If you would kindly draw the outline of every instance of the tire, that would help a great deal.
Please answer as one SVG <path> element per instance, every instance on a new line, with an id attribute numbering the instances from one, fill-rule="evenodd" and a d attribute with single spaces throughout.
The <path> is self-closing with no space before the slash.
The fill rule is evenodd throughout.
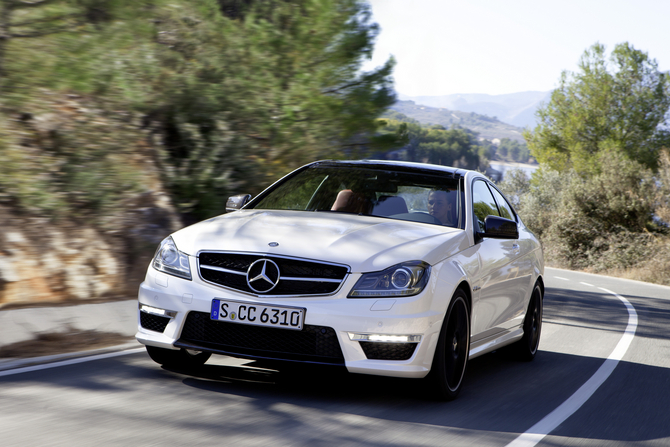
<path id="1" fill-rule="evenodd" d="M 523 325 L 524 334 L 521 340 L 514 345 L 517 357 L 523 361 L 532 361 L 537 353 L 540 339 L 542 325 L 543 303 L 543 294 L 540 286 L 537 282 L 533 290 Z"/>
<path id="2" fill-rule="evenodd" d="M 470 330 L 470 316 L 465 293 L 459 288 L 451 300 L 443 322 L 430 373 L 428 377 L 431 387 L 431 392 L 438 400 L 452 400 L 456 398 L 461 390 L 469 356 Z"/>
<path id="3" fill-rule="evenodd" d="M 146 345 L 146 349 L 151 359 L 160 365 L 185 368 L 202 366 L 210 357 L 211 353 L 195 351 L 191 351 L 183 349 L 177 350 L 173 350 Z"/>

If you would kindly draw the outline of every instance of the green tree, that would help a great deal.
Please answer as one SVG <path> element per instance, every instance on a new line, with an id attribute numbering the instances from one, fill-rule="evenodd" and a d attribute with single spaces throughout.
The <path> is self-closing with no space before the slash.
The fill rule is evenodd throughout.
<path id="1" fill-rule="evenodd" d="M 503 138 L 500 143 L 497 149 L 497 153 L 504 159 L 510 159 L 517 162 L 527 162 L 530 156 L 529 150 L 525 144 L 521 142 L 507 138 Z"/>
<path id="2" fill-rule="evenodd" d="M 660 175 L 655 175 L 643 165 L 630 159 L 621 152 L 601 152 L 598 157 L 600 172 L 591 176 L 584 177 L 569 169 L 561 173 L 543 165 L 535 172 L 530 180 L 520 171 L 507 175 L 500 187 L 512 201 L 527 226 L 539 236 L 543 243 L 547 259 L 554 265 L 572 268 L 591 268 L 597 270 L 631 267 L 650 258 L 667 229 L 653 217 L 662 215 L 667 205 L 667 189 L 663 180 L 667 177 L 667 154 L 662 156 Z"/>
<path id="3" fill-rule="evenodd" d="M 73 14 L 94 9 L 106 20 L 93 21 L 87 14 L 88 23 L 76 27 L 77 33 L 57 33 L 29 39 L 11 39 L 12 57 L 7 58 L 8 77 L 4 80 L 3 105 L 24 106 L 34 96 L 60 92 L 91 97 L 102 113 L 125 119 L 130 133 L 146 135 L 164 178 L 180 210 L 200 218 L 221 212 L 227 196 L 238 191 L 257 193 L 277 177 L 302 164 L 320 158 L 345 158 L 365 155 L 379 144 L 389 144 L 396 136 L 378 135 L 379 115 L 395 100 L 391 77 L 393 60 L 367 73 L 361 70 L 362 61 L 371 56 L 374 40 L 378 32 L 366 3 L 355 0 L 205 0 L 194 2 L 179 0 L 149 0 L 137 3 L 127 0 L 36 0 L 32 11 L 46 13 L 48 4 L 72 7 Z M 50 106 L 43 110 L 29 109 L 34 116 L 53 111 Z M 0 0 L 4 2 L 28 4 L 25 0 Z M 67 141 L 60 128 L 55 134 Z"/>
<path id="4" fill-rule="evenodd" d="M 96 24 L 109 20 L 108 9 L 112 0 L 0 0 L 0 77 L 5 73 L 5 61 L 7 48 L 12 40 L 35 39 L 59 33 L 77 31 L 86 24 Z"/>
<path id="5" fill-rule="evenodd" d="M 659 71 L 657 62 L 642 51 L 636 49 L 627 43 L 617 45 L 607 62 L 604 45 L 596 44 L 585 52 L 579 62 L 579 71 L 575 73 L 563 72 L 560 79 L 560 85 L 552 94 L 550 102 L 537 111 L 539 123 L 535 129 L 524 134 L 532 155 L 540 162 L 560 171 L 573 167 L 579 174 L 599 172 L 598 154 L 603 151 L 616 151 L 652 169 L 657 169 L 659 150 L 670 142 L 670 135 L 664 126 L 666 113 L 670 107 L 670 75 Z"/>
<path id="6" fill-rule="evenodd" d="M 407 160 L 459 167 L 470 169 L 478 169 L 485 170 L 488 166 L 488 158 L 489 148 L 478 143 L 477 134 L 467 129 L 459 127 L 453 127 L 447 130 L 442 125 L 432 125 L 428 127 L 422 127 L 417 121 L 403 122 L 389 119 L 386 124 L 385 131 L 397 134 L 396 140 L 404 139 L 404 148 Z"/>
<path id="7" fill-rule="evenodd" d="M 378 27 L 372 22 L 368 5 L 356 0 L 205 0 L 197 2 L 153 0 L 118 11 L 124 17 L 78 41 L 68 40 L 67 51 L 51 63 L 51 72 L 58 73 L 58 81 L 48 78 L 51 87 L 61 89 L 76 85 L 76 91 L 95 94 L 116 109 L 130 108 L 143 115 L 142 126 L 149 131 L 157 147 L 162 170 L 180 209 L 204 217 L 221 211 L 226 196 L 237 191 L 257 193 L 279 176 L 304 163 L 320 158 L 344 158 L 364 155 L 377 144 L 388 143 L 388 138 L 375 138 L 379 115 L 395 100 L 390 77 L 394 60 L 368 72 L 360 71 L 361 65 L 371 54 Z"/>
<path id="8" fill-rule="evenodd" d="M 244 4 L 234 19 L 222 14 L 218 2 L 202 2 L 198 7 L 167 10 L 158 27 L 160 49 L 157 55 L 162 71 L 169 70 L 171 78 L 166 81 L 152 80 L 160 90 L 157 103 L 145 105 L 153 128 L 159 132 L 168 150 L 167 160 L 175 167 L 171 172 L 184 171 L 180 185 L 194 172 L 202 172 L 202 151 L 211 155 L 207 165 L 212 173 L 210 179 L 227 179 L 218 188 L 204 182 L 203 191 L 188 193 L 189 197 L 198 201 L 206 190 L 222 198 L 234 186 L 255 193 L 278 176 L 311 160 L 328 157 L 342 158 L 361 155 L 375 141 L 371 138 L 378 126 L 376 117 L 395 100 L 391 85 L 392 60 L 370 72 L 360 72 L 362 61 L 369 56 L 379 27 L 370 22 L 370 11 L 366 5 L 354 0 L 276 0 Z M 175 194 L 183 194 L 184 188 L 176 187 Z M 200 212 L 208 215 L 215 210 L 211 208 Z"/>

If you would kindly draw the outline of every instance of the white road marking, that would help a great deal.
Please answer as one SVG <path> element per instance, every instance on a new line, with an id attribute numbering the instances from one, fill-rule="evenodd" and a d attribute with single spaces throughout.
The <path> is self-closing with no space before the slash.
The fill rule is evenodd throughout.
<path id="1" fill-rule="evenodd" d="M 615 296 L 626 306 L 629 316 L 627 327 L 615 348 L 610 355 L 590 379 L 562 404 L 523 434 L 507 445 L 507 447 L 533 447 L 580 408 L 608 378 L 625 354 L 634 337 L 638 322 L 638 316 L 633 306 L 628 300 L 612 291 L 599 287 L 599 289 Z"/>
<path id="2" fill-rule="evenodd" d="M 580 284 L 591 287 L 595 287 L 593 285 L 585 282 L 580 282 Z"/>
<path id="3" fill-rule="evenodd" d="M 556 279 L 567 281 L 569 281 L 569 279 L 561 277 L 555 276 L 553 277 Z"/>
<path id="4" fill-rule="evenodd" d="M 55 362 L 25 367 L 2 371 L 0 371 L 0 377 L 13 375 L 30 372 L 70 365 L 109 358 L 138 353 L 146 351 L 144 347 L 140 348 L 137 348 L 121 351 L 76 358 Z"/>

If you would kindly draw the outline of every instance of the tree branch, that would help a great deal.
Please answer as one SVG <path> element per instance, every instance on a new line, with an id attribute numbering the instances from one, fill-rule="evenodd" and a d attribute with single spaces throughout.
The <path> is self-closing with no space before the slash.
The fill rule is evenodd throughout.
<path id="1" fill-rule="evenodd" d="M 339 91 L 347 89 L 351 87 L 355 87 L 366 83 L 366 80 L 360 80 L 355 82 L 354 82 L 335 88 L 323 91 L 322 92 L 323 94 L 338 93 Z"/>

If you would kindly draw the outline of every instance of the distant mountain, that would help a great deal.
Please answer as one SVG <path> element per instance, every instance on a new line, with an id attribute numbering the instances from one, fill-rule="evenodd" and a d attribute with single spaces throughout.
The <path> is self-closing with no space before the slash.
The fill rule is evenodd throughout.
<path id="1" fill-rule="evenodd" d="M 523 129 L 503 122 L 496 118 L 471 112 L 467 112 L 443 108 L 431 107 L 409 101 L 397 101 L 390 109 L 415 120 L 424 125 L 435 124 L 441 125 L 448 129 L 454 125 L 460 126 L 471 130 L 477 132 L 479 136 L 488 140 L 508 138 L 516 141 L 525 142 L 522 135 Z M 391 112 L 384 115 L 394 119 L 394 114 Z"/>
<path id="2" fill-rule="evenodd" d="M 518 93 L 499 95 L 475 94 L 457 94 L 438 96 L 407 96 L 402 94 L 398 95 L 401 100 L 410 100 L 422 105 L 465 112 L 471 112 L 496 118 L 501 121 L 519 127 L 534 127 L 536 123 L 535 112 L 541 103 L 549 101 L 551 92 L 544 92 L 530 91 Z"/>

